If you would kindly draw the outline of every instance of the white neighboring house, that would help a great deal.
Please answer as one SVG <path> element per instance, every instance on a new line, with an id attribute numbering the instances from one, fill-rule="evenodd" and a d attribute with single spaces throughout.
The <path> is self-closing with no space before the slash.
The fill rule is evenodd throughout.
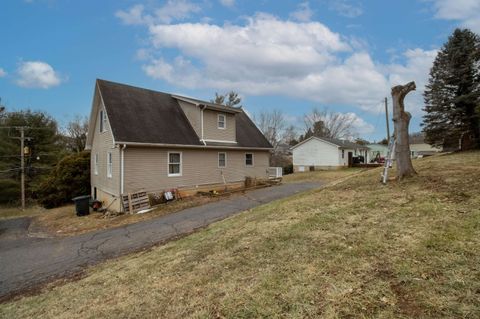
<path id="1" fill-rule="evenodd" d="M 365 160 L 367 160 L 368 152 L 368 147 L 354 143 L 345 140 L 329 138 L 311 137 L 292 147 L 294 172 L 302 172 L 311 170 L 311 167 L 316 170 L 329 169 L 334 169 L 351 166 L 353 163 L 353 157 L 358 156 L 364 156 Z"/>
<path id="2" fill-rule="evenodd" d="M 419 158 L 436 154 L 443 151 L 441 147 L 435 147 L 430 145 L 426 143 L 411 143 L 410 145 L 411 157 L 414 158 Z"/>

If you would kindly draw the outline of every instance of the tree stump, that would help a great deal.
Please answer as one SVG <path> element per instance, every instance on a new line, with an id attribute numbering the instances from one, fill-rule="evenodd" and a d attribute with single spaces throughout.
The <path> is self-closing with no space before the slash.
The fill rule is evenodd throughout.
<path id="1" fill-rule="evenodd" d="M 405 112 L 404 101 L 405 96 L 411 91 L 415 90 L 416 86 L 414 80 L 404 85 L 400 85 L 393 87 L 391 91 L 393 103 L 393 115 L 395 146 L 395 156 L 397 171 L 396 175 L 398 179 L 415 175 L 416 173 L 413 167 L 410 154 L 409 135 L 408 129 L 411 116 L 410 112 Z"/>

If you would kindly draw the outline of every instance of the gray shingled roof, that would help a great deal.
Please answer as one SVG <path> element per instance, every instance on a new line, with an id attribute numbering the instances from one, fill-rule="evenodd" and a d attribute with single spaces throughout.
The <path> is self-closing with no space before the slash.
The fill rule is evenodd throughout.
<path id="1" fill-rule="evenodd" d="M 312 139 L 318 139 L 335 145 L 342 149 L 369 149 L 368 146 L 362 145 L 345 140 L 333 138 L 319 137 L 317 137 L 313 136 L 291 147 L 291 149 L 293 149 L 303 144 Z"/>
<path id="2" fill-rule="evenodd" d="M 241 109 L 239 108 L 222 105 L 189 97 L 178 95 L 171 95 L 176 99 L 182 100 L 193 104 L 198 104 L 203 105 L 207 107 L 207 109 L 211 109 L 213 110 L 231 113 L 237 113 L 241 112 Z"/>
<path id="3" fill-rule="evenodd" d="M 336 145 L 340 147 L 341 148 L 355 149 L 356 148 L 369 148 L 366 146 L 351 142 L 347 140 L 332 138 L 321 137 L 320 139 L 321 139 Z"/>
<path id="4" fill-rule="evenodd" d="M 97 84 L 103 100 L 114 137 L 117 142 L 136 143 L 190 145 L 195 147 L 204 145 L 194 130 L 174 96 L 170 94 L 98 79 Z M 243 110 L 239 109 L 239 113 L 236 113 L 236 127 L 237 143 L 229 147 L 272 148 L 270 144 Z"/>

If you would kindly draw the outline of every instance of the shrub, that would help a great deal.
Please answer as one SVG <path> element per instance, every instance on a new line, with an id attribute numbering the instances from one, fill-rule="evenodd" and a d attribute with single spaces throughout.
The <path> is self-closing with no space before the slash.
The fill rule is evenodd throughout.
<path id="1" fill-rule="evenodd" d="M 292 174 L 293 172 L 293 163 L 292 165 L 291 163 L 283 167 L 283 175 L 285 175 Z"/>
<path id="2" fill-rule="evenodd" d="M 0 179 L 0 203 L 9 204 L 20 201 L 20 181 L 15 180 L 11 179 Z"/>
<path id="3" fill-rule="evenodd" d="M 70 202 L 73 197 L 90 194 L 90 154 L 87 152 L 81 152 L 66 156 L 58 162 L 55 168 L 49 176 L 41 183 L 36 191 L 36 196 L 40 204 L 46 208 L 50 208 L 57 207 Z"/>

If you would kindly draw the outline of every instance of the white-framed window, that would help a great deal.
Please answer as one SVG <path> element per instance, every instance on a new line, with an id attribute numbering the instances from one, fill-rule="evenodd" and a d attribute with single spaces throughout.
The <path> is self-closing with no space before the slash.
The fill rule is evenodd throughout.
<path id="1" fill-rule="evenodd" d="M 94 157 L 94 174 L 97 175 L 98 175 L 98 169 L 99 157 L 97 152 Z"/>
<path id="2" fill-rule="evenodd" d="M 99 118 L 100 122 L 99 129 L 100 132 L 106 132 L 107 130 L 107 119 L 106 112 L 104 110 L 100 110 Z"/>
<path id="3" fill-rule="evenodd" d="M 342 151 L 342 158 L 343 160 L 345 156 L 345 152 L 343 149 Z"/>
<path id="4" fill-rule="evenodd" d="M 245 165 L 248 166 L 254 166 L 254 154 L 252 153 L 246 153 L 245 156 Z"/>
<path id="5" fill-rule="evenodd" d="M 168 152 L 168 176 L 181 176 L 182 174 L 182 153 L 180 152 Z"/>
<path id="6" fill-rule="evenodd" d="M 226 127 L 226 118 L 225 114 L 218 114 L 217 117 L 217 125 L 218 129 L 225 129 Z"/>
<path id="7" fill-rule="evenodd" d="M 109 152 L 107 154 L 107 177 L 110 178 L 112 177 L 113 167 L 113 161 L 112 154 L 113 153 Z"/>
<path id="8" fill-rule="evenodd" d="M 227 165 L 227 156 L 225 152 L 219 152 L 218 155 L 218 167 L 221 168 L 225 168 Z"/>

